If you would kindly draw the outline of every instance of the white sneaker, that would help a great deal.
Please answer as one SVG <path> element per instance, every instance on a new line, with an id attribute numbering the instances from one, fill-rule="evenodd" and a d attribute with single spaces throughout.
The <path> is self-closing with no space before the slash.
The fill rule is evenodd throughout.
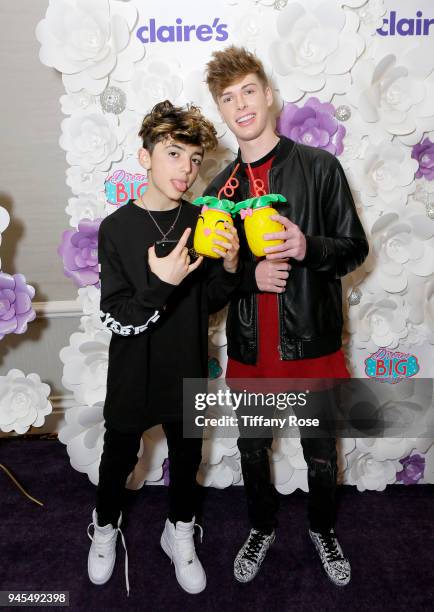
<path id="1" fill-rule="evenodd" d="M 124 537 L 120 527 L 122 520 L 122 514 L 120 515 L 116 529 L 110 524 L 102 527 L 98 525 L 96 509 L 94 509 L 92 515 L 93 522 L 89 524 L 87 530 L 88 536 L 92 542 L 89 552 L 88 559 L 88 573 L 90 581 L 94 584 L 99 585 L 105 584 L 110 578 L 113 572 L 116 558 L 116 545 L 118 532 L 120 533 L 123 546 L 125 550 L 125 573 L 127 593 L 129 596 L 128 561 L 128 557 Z M 94 531 L 93 537 L 90 533 L 89 530 L 93 525 Z"/>
<path id="2" fill-rule="evenodd" d="M 202 529 L 199 525 L 195 525 L 194 516 L 192 521 L 187 523 L 179 521 L 174 525 L 167 518 L 160 542 L 163 549 L 175 565 L 176 578 L 181 587 L 187 592 L 191 594 L 195 594 L 204 590 L 206 586 L 206 576 L 202 565 L 196 554 L 194 542 L 193 538 L 195 526 L 199 527 L 202 539 Z"/>

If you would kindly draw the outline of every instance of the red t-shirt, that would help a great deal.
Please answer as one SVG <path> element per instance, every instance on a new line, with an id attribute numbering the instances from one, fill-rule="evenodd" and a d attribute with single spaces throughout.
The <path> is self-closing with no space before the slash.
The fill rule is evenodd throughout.
<path id="1" fill-rule="evenodd" d="M 282 360 L 279 353 L 278 294 L 265 292 L 257 294 L 258 314 L 258 332 L 257 361 L 255 365 L 247 365 L 229 357 L 227 366 L 226 379 L 247 378 L 285 378 L 298 379 L 311 378 L 322 379 L 349 378 L 350 376 L 346 366 L 343 351 L 339 350 L 330 354 L 315 358 L 295 360 Z M 262 179 L 267 194 L 269 189 L 268 176 L 274 157 L 269 154 L 262 159 L 250 164 L 254 179 Z M 322 380 L 309 384 L 311 390 L 320 390 L 332 386 L 332 381 L 329 383 Z M 292 390 L 303 389 L 307 386 L 305 382 L 294 380 L 290 386 Z M 252 179 L 248 172 L 251 198 L 255 195 L 253 190 Z M 287 282 L 291 282 L 291 272 Z"/>

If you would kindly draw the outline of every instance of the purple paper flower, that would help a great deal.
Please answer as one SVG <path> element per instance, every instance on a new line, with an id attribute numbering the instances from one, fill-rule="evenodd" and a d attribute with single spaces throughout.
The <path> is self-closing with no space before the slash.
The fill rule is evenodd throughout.
<path id="1" fill-rule="evenodd" d="M 304 106 L 300 109 L 295 103 L 286 103 L 277 122 L 277 129 L 279 133 L 290 138 L 296 142 L 314 147 L 321 148 L 335 155 L 340 155 L 343 151 L 343 139 L 346 133 L 346 128 L 334 118 L 335 110 L 333 105 L 329 103 L 321 103 L 317 98 L 313 97 L 307 100 Z"/>
<path id="2" fill-rule="evenodd" d="M 415 175 L 417 179 L 423 177 L 429 181 L 434 180 L 434 144 L 429 138 L 425 138 L 423 141 L 415 145 L 412 150 L 412 158 L 417 160 L 419 164 L 419 168 Z"/>
<path id="3" fill-rule="evenodd" d="M 162 467 L 163 471 L 163 480 L 164 486 L 169 486 L 170 481 L 169 464 L 169 460 L 170 459 L 166 458 L 163 463 Z"/>
<path id="4" fill-rule="evenodd" d="M 21 334 L 27 331 L 27 324 L 35 319 L 36 315 L 31 305 L 31 301 L 35 294 L 34 288 L 26 283 L 24 275 L 20 274 L 10 275 L 0 271 L 0 341 L 7 334 L 12 333 Z"/>
<path id="5" fill-rule="evenodd" d="M 58 254 L 63 258 L 64 272 L 65 276 L 72 278 L 76 286 L 81 288 L 86 286 L 93 285 L 99 288 L 98 255 L 98 230 L 102 219 L 88 220 L 90 219 L 82 219 L 78 225 L 78 230 L 68 230 L 63 233 L 62 238 L 62 242 L 58 248 Z"/>
<path id="6" fill-rule="evenodd" d="M 396 474 L 397 482 L 402 481 L 404 485 L 415 484 L 424 476 L 425 462 L 425 458 L 418 454 L 415 454 L 399 460 L 403 466 L 403 470 L 402 470 Z"/>

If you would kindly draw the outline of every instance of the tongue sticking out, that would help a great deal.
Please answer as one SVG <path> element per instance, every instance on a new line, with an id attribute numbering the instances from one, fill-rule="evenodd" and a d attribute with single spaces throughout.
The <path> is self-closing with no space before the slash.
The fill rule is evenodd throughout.
<path id="1" fill-rule="evenodd" d="M 185 192 L 187 189 L 187 182 L 185 181 L 180 180 L 176 179 L 173 179 L 172 182 L 176 189 L 181 192 Z"/>

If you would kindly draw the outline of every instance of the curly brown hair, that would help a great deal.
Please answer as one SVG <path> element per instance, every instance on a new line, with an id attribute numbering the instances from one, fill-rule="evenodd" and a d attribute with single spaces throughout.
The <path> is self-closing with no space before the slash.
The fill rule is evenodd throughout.
<path id="1" fill-rule="evenodd" d="M 205 151 L 214 150 L 218 144 L 216 131 L 212 123 L 204 117 L 199 108 L 191 104 L 187 104 L 186 107 L 176 107 L 170 101 L 166 100 L 155 105 L 152 109 L 144 118 L 138 135 L 142 138 L 144 148 L 152 153 L 154 147 L 157 143 L 165 140 L 170 137 L 186 144 L 201 146 Z"/>
<path id="2" fill-rule="evenodd" d="M 233 45 L 221 51 L 217 51 L 212 54 L 212 59 L 207 63 L 206 74 L 206 81 L 211 94 L 215 101 L 221 95 L 225 88 L 249 74 L 255 74 L 263 84 L 265 89 L 269 84 L 263 64 L 255 55 L 243 47 L 237 47 Z"/>

